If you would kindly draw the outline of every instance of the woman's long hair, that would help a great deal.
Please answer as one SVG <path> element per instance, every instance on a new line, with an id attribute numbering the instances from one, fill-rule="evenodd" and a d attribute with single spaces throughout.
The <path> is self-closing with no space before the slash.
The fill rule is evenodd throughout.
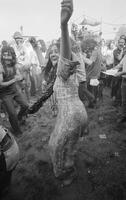
<path id="1" fill-rule="evenodd" d="M 36 42 L 39 42 L 41 44 L 41 48 L 42 52 L 46 52 L 47 48 L 46 49 L 46 45 L 44 41 L 45 40 L 41 40 L 41 39 Z"/>
<path id="2" fill-rule="evenodd" d="M 59 42 L 55 43 L 54 43 L 50 45 L 47 51 L 46 58 L 47 59 L 48 59 L 47 63 L 45 67 L 44 74 L 44 79 L 48 82 L 49 80 L 49 82 L 53 80 L 53 77 L 55 79 L 56 78 L 57 64 L 56 64 L 55 68 L 53 65 L 50 58 L 50 51 L 53 45 L 54 47 L 54 45 L 57 46 L 58 50 L 60 49 Z"/>
<path id="3" fill-rule="evenodd" d="M 16 56 L 15 52 L 13 48 L 9 46 L 3 46 L 2 50 L 1 51 L 1 63 L 4 67 L 5 63 L 5 59 L 3 58 L 3 54 L 6 52 L 10 55 L 12 56 L 12 60 L 10 65 L 13 66 L 15 66 L 16 62 Z"/>
<path id="4" fill-rule="evenodd" d="M 51 61 L 50 56 L 49 58 L 44 71 L 44 78 L 46 82 L 47 80 L 47 84 L 48 84 L 56 79 L 57 63 L 55 67 L 53 65 Z"/>

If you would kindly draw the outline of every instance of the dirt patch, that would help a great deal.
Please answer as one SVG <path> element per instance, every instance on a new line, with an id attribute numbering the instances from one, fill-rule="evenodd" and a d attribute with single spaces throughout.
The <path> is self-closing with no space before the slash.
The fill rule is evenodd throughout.
<path id="1" fill-rule="evenodd" d="M 118 118 L 120 109 L 111 106 L 110 93 L 109 89 L 104 89 L 104 98 L 103 102 L 99 102 L 96 109 L 87 109 L 89 120 L 89 135 L 81 139 L 78 145 L 79 153 L 77 160 L 77 168 L 78 178 L 68 187 L 62 189 L 54 176 L 51 163 L 49 161 L 48 155 L 46 151 L 48 148 L 48 141 L 55 124 L 56 118 L 52 117 L 51 109 L 50 109 L 48 101 L 35 115 L 29 117 L 27 120 L 26 127 L 24 127 L 24 136 L 18 141 L 21 153 L 19 164 L 13 174 L 11 189 L 2 200 L 60 200 L 122 200 L 126 200 L 126 131 L 126 127 L 118 127 L 116 121 Z M 3 120 L 5 124 L 7 123 L 6 120 Z"/>

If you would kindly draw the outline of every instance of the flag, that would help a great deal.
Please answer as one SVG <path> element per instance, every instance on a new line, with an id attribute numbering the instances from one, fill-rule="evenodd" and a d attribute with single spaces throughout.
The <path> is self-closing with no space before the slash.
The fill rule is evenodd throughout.
<path id="1" fill-rule="evenodd" d="M 88 18 L 89 17 L 84 17 L 83 21 L 80 23 L 80 25 L 84 25 L 97 26 L 101 24 L 101 22 L 94 19 Z"/>

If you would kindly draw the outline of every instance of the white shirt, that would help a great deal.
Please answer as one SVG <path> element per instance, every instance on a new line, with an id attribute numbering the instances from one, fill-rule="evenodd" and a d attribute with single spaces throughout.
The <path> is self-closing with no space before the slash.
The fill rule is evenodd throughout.
<path id="1" fill-rule="evenodd" d="M 114 63 L 114 61 L 113 50 L 109 49 L 107 49 L 106 54 L 105 58 L 106 56 L 106 63 L 108 66 Z"/>

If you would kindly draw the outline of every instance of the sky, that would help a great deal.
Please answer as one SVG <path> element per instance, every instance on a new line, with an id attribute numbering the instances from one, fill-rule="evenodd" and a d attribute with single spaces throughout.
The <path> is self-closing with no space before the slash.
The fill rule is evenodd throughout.
<path id="1" fill-rule="evenodd" d="M 37 36 L 45 41 L 47 41 L 58 38 L 60 35 L 60 6 L 61 0 L 0 0 L 0 41 L 5 40 L 10 40 L 12 37 L 15 31 L 20 31 L 20 27 L 23 26 L 23 34 L 29 36 L 33 35 Z M 117 30 L 119 26 L 118 24 L 126 24 L 126 0 L 73 0 L 74 4 L 74 10 L 73 15 L 69 24 L 73 22 L 78 23 L 82 22 L 83 16 L 88 16 L 95 19 L 103 21 L 100 27 L 103 33 L 103 37 L 110 38 L 114 36 L 113 26 Z M 117 24 L 115 26 L 109 24 Z M 90 29 L 93 27 L 89 27 Z"/>

